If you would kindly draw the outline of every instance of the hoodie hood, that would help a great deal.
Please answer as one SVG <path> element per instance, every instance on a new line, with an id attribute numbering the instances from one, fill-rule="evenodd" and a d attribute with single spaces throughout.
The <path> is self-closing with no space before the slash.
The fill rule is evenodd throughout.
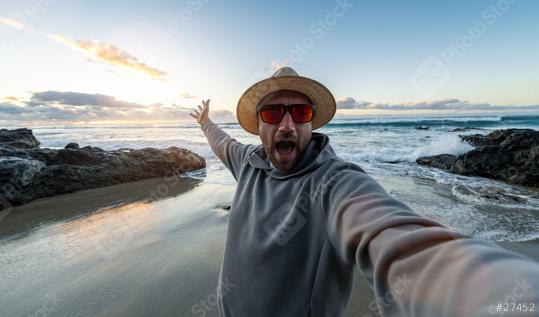
<path id="1" fill-rule="evenodd" d="M 283 180 L 304 175 L 316 169 L 329 160 L 338 158 L 329 144 L 329 137 L 321 133 L 313 132 L 312 137 L 307 147 L 294 166 L 288 171 L 281 171 L 271 166 L 265 151 L 263 145 L 258 145 L 248 159 L 249 164 L 253 167 L 265 170 L 267 175 L 273 178 Z"/>

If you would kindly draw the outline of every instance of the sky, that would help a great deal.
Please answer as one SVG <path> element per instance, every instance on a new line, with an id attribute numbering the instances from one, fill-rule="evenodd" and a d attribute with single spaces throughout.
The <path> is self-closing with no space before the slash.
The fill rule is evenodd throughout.
<path id="1" fill-rule="evenodd" d="M 459 114 L 539 114 L 539 18 L 539 1 L 530 0 L 378 1 L 230 1 L 216 0 L 154 1 L 1 0 L 0 5 L 0 123 L 104 123 L 177 121 L 190 120 L 187 113 L 203 99 L 211 99 L 212 116 L 226 121 L 234 117 L 237 100 L 250 85 L 269 76 L 279 67 L 291 66 L 301 75 L 318 80 L 329 88 L 337 100 L 339 116 L 418 115 Z"/>

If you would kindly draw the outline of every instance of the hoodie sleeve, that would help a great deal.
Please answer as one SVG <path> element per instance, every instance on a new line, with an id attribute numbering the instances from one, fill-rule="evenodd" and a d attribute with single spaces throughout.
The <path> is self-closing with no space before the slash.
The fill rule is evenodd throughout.
<path id="1" fill-rule="evenodd" d="M 320 186 L 323 215 L 326 225 L 328 237 L 342 260 L 359 268 L 372 286 L 382 316 L 502 316 L 524 316 L 523 312 L 510 312 L 498 311 L 498 304 L 527 304 L 528 310 L 533 305 L 536 312 L 526 314 L 534 315 L 539 311 L 539 264 L 530 259 L 506 250 L 486 241 L 466 237 L 415 213 L 406 205 L 387 194 L 383 188 L 356 165 L 349 163 L 341 163 Z"/>
<path id="2" fill-rule="evenodd" d="M 200 126 L 205 135 L 212 150 L 215 154 L 223 163 L 232 174 L 236 181 L 238 180 L 241 169 L 244 164 L 246 158 L 250 152 L 249 149 L 254 146 L 243 144 L 237 141 L 225 132 L 209 119 L 205 123 Z"/>

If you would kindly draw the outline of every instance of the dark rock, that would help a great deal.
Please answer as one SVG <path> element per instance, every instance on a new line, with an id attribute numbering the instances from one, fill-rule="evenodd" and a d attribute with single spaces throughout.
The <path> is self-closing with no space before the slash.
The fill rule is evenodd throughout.
<path id="1" fill-rule="evenodd" d="M 447 170 L 451 168 L 457 158 L 457 156 L 449 154 L 441 154 L 439 155 L 432 156 L 426 157 L 421 157 L 416 160 L 417 163 L 421 165 L 427 165 Z"/>
<path id="2" fill-rule="evenodd" d="M 429 130 L 429 127 L 427 126 L 418 126 L 413 129 L 420 130 Z"/>
<path id="3" fill-rule="evenodd" d="M 539 187 L 539 132 L 531 129 L 508 129 L 504 130 L 497 130 L 485 135 L 473 134 L 475 135 L 460 136 L 463 140 L 476 147 L 475 149 L 457 156 L 452 163 L 449 155 L 441 155 L 426 157 L 420 157 L 415 161 L 419 164 L 428 165 L 446 170 L 453 173 L 472 176 L 480 176 L 505 181 L 510 183 L 533 187 Z"/>
<path id="4" fill-rule="evenodd" d="M 403 162 L 403 160 L 395 159 L 391 160 L 383 160 L 383 163 L 392 164 L 398 164 Z"/>
<path id="5" fill-rule="evenodd" d="M 13 153 L 17 152 L 18 150 L 18 149 L 12 146 L 4 144 L 0 144 L 0 157 L 5 156 L 9 156 Z"/>
<path id="6" fill-rule="evenodd" d="M 486 135 L 479 134 L 467 135 L 460 136 L 462 140 L 466 142 L 475 147 L 480 147 L 490 145 L 501 145 L 508 137 L 517 138 L 521 140 L 528 139 L 534 140 L 536 136 L 539 132 L 532 129 L 508 129 L 504 130 L 496 130 Z"/>
<path id="7" fill-rule="evenodd" d="M 482 130 L 482 128 L 466 127 L 462 127 L 464 128 L 458 127 L 460 128 L 456 128 L 450 131 L 453 132 L 463 132 L 471 130 Z"/>
<path id="8" fill-rule="evenodd" d="M 50 157 L 49 162 L 52 164 L 71 164 L 76 165 L 95 164 L 99 164 L 106 163 L 111 160 L 113 155 L 111 153 L 103 151 L 93 151 L 86 147 L 78 149 L 61 149 L 57 151 L 55 157 Z"/>
<path id="9" fill-rule="evenodd" d="M 104 152 L 104 150 L 98 147 L 86 146 L 81 149 L 83 149 L 87 151 L 96 152 Z"/>
<path id="10" fill-rule="evenodd" d="M 22 149 L 30 149 L 39 148 L 40 142 L 32 135 L 32 130 L 25 128 L 21 128 L 12 130 L 6 129 L 0 129 L 0 144 L 7 145 L 15 148 Z"/>
<path id="11" fill-rule="evenodd" d="M 86 146 L 80 149 L 76 143 L 70 143 L 63 149 L 17 148 L 11 145 L 0 144 L 0 200 L 4 199 L 12 205 L 22 204 L 38 198 L 73 192 L 79 190 L 112 185 L 154 177 L 177 175 L 184 172 L 200 169 L 206 166 L 205 160 L 198 155 L 188 150 L 175 147 L 171 147 L 164 149 L 146 148 L 142 149 L 125 149 L 106 151 L 98 147 Z"/>
<path id="12" fill-rule="evenodd" d="M 37 160 L 31 159 L 27 159 L 16 157 L 2 157 L 0 160 L 0 183 L 11 183 L 20 187 L 25 186 L 32 182 L 33 177 L 43 169 L 46 165 L 42 162 Z"/>

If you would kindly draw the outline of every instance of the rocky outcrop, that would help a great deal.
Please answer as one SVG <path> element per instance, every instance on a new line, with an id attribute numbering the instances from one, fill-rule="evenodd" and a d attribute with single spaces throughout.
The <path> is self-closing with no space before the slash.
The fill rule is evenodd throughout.
<path id="1" fill-rule="evenodd" d="M 446 170 L 449 170 L 452 166 L 457 158 L 457 156 L 449 154 L 442 154 L 433 156 L 425 157 L 421 157 L 416 160 L 417 163 L 423 165 L 427 165 Z"/>
<path id="2" fill-rule="evenodd" d="M 17 148 L 26 149 L 30 149 L 39 148 L 40 142 L 35 138 L 30 129 L 24 128 L 11 130 L 7 129 L 0 129 L 0 144 L 10 146 Z"/>
<path id="3" fill-rule="evenodd" d="M 539 187 L 539 132 L 531 129 L 507 129 L 494 131 L 486 135 L 479 134 L 460 136 L 462 140 L 475 147 L 475 149 L 457 156 L 445 154 L 435 156 L 421 157 L 415 161 L 419 164 L 431 166 L 443 169 L 456 174 L 485 177 L 505 181 L 510 183 L 533 187 Z"/>
<path id="4" fill-rule="evenodd" d="M 107 186 L 149 178 L 177 174 L 206 167 L 204 158 L 188 150 L 175 147 L 171 147 L 164 149 L 146 148 L 142 149 L 122 149 L 107 151 L 97 147 L 86 146 L 81 148 L 77 143 L 70 143 L 63 149 L 57 149 L 39 148 L 39 142 L 29 129 L 21 129 L 11 130 L 1 129 L 0 134 L 0 199 L 14 205 L 22 204 L 38 198 L 73 192 L 84 189 Z"/>

